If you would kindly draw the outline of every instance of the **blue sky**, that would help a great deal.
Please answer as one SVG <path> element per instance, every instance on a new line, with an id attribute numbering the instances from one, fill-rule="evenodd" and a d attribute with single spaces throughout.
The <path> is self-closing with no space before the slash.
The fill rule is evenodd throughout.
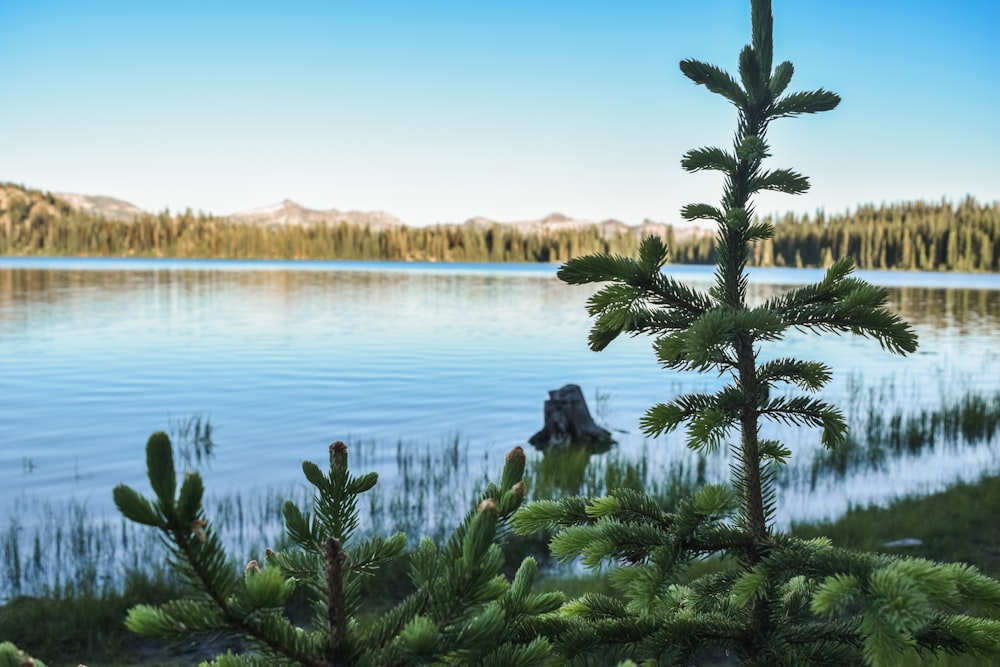
<path id="1" fill-rule="evenodd" d="M 541 217 L 555 211 L 582 218 L 677 221 L 679 207 L 691 201 L 717 202 L 722 181 L 716 174 L 686 174 L 678 165 L 683 152 L 701 145 L 729 145 L 736 113 L 729 103 L 684 79 L 676 64 L 683 58 L 699 58 L 735 72 L 738 51 L 749 39 L 749 2 L 733 0 L 598 2 L 384 2 L 35 2 L 0 3 L 0 179 L 47 190 L 116 196 L 153 211 L 190 208 L 220 214 L 292 199 L 308 207 L 388 211 L 411 224 L 462 221 L 477 214 L 506 221 Z M 804 196 L 770 195 L 758 200 L 757 212 L 840 212 L 861 203 L 1000 197 L 1000 1 L 903 2 L 775 0 L 775 62 L 791 59 L 797 70 L 790 89 L 825 87 L 843 96 L 842 106 L 830 113 L 775 122 L 769 133 L 775 167 L 792 167 L 812 178 L 813 190 Z"/>

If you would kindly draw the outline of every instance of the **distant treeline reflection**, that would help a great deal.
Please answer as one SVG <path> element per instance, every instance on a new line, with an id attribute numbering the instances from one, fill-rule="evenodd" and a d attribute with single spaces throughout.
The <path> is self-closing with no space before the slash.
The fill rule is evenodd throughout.
<path id="1" fill-rule="evenodd" d="M 327 259 L 495 262 L 561 262 L 575 256 L 597 252 L 635 255 L 639 240 L 633 232 L 605 235 L 597 226 L 526 233 L 506 225 L 476 226 L 467 224 L 379 229 L 343 222 L 281 227 L 250 226 L 199 213 L 143 215 L 126 222 L 87 215 L 51 194 L 0 184 L 0 255 L 264 259 Z M 837 257 L 851 255 L 859 268 L 991 272 L 1000 270 L 1000 204 L 981 204 L 970 198 L 958 204 L 917 202 L 879 206 L 866 205 L 849 214 L 788 215 L 775 220 L 775 237 L 755 244 L 750 264 L 768 267 L 826 267 Z M 714 239 L 710 234 L 677 236 L 666 232 L 675 263 L 714 263 Z"/>
<path id="2" fill-rule="evenodd" d="M 46 303 L 75 298 L 84 290 L 113 291 L 117 293 L 134 289 L 148 289 L 151 282 L 161 288 L 177 289 L 185 293 L 197 291 L 231 282 L 286 292 L 313 287 L 325 281 L 321 274 L 292 271 L 247 271 L 233 272 L 204 269 L 179 272 L 167 271 L 123 280 L 121 270 L 88 270 L 0 268 L 0 301 L 13 302 Z M 980 328 L 988 326 L 1000 327 L 1000 290 L 960 287 L 892 286 L 888 288 L 892 309 L 914 325 L 929 325 L 936 329 L 955 326 L 960 330 L 970 326 Z M 350 273 L 351 284 L 376 285 L 385 290 L 386 275 L 375 272 Z M 790 287 L 767 284 L 750 284 L 751 296 L 761 301 L 785 291 Z"/>

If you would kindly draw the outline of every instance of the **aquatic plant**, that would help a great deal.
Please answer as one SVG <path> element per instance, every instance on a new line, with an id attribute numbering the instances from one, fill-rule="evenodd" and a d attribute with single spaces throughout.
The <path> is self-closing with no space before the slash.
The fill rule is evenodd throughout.
<path id="1" fill-rule="evenodd" d="M 854 392 L 849 399 L 852 404 L 863 403 L 865 407 L 859 421 L 857 433 L 851 432 L 839 447 L 817 451 L 811 464 L 810 481 L 814 489 L 821 474 L 831 474 L 843 477 L 850 473 L 865 469 L 876 470 L 883 468 L 888 461 L 908 457 L 913 459 L 936 448 L 944 447 L 957 454 L 960 447 L 966 448 L 989 445 L 1000 430 L 1000 392 L 985 394 L 968 390 L 958 399 L 946 403 L 943 399 L 939 407 L 908 411 L 898 406 L 889 412 L 884 407 L 892 404 L 892 397 L 884 390 L 876 392 L 874 388 L 864 397 Z"/>
<path id="2" fill-rule="evenodd" d="M 168 433 L 177 447 L 181 459 L 189 470 L 204 464 L 209 465 L 215 453 L 216 445 L 212 437 L 214 428 L 209 417 L 194 413 L 186 418 L 168 420 Z"/>
<path id="3" fill-rule="evenodd" d="M 715 282 L 707 292 L 693 288 L 663 273 L 669 252 L 660 237 L 649 237 L 641 243 L 637 259 L 600 253 L 568 261 L 558 273 L 569 284 L 605 283 L 587 302 L 594 320 L 589 346 L 599 352 L 622 334 L 655 336 L 655 357 L 666 369 L 716 373 L 730 381 L 716 393 L 685 394 L 650 408 L 640 423 L 650 437 L 686 426 L 688 447 L 707 454 L 730 444 L 731 485 L 706 485 L 670 509 L 636 489 L 622 488 L 598 498 L 573 497 L 533 503 L 517 513 L 513 525 L 518 533 L 557 529 L 551 544 L 553 555 L 594 568 L 610 563 L 617 596 L 589 594 L 561 608 L 572 628 L 553 637 L 558 651 L 573 658 L 610 647 L 623 647 L 646 664 L 691 664 L 716 649 L 731 652 L 747 665 L 898 664 L 918 650 L 1000 657 L 1000 621 L 973 615 L 977 610 L 1000 611 L 1000 584 L 969 567 L 839 549 L 825 539 L 799 540 L 775 530 L 775 472 L 794 454 L 784 443 L 760 437 L 761 422 L 820 428 L 822 445 L 834 449 L 844 444 L 848 430 L 842 411 L 818 397 L 778 393 L 789 386 L 816 393 L 828 383 L 832 369 L 818 362 L 789 358 L 758 361 L 760 346 L 779 342 L 790 329 L 818 334 L 853 334 L 872 338 L 891 353 L 908 354 L 918 345 L 911 327 L 886 308 L 887 291 L 853 277 L 850 258 L 833 261 L 820 283 L 792 289 L 754 306 L 747 298 L 747 266 L 753 243 L 774 238 L 774 225 L 753 218 L 753 195 L 765 190 L 797 194 L 809 188 L 808 178 L 789 169 L 765 169 L 762 162 L 771 155 L 765 136 L 773 120 L 833 110 L 841 99 L 830 91 L 786 92 L 794 70 L 790 61 L 773 66 L 772 12 L 770 0 L 751 0 L 752 41 L 740 53 L 738 78 L 712 65 L 693 60 L 681 61 L 683 75 L 736 106 L 740 118 L 731 150 L 709 147 L 690 150 L 681 161 L 686 171 L 720 171 L 726 179 L 721 205 L 690 204 L 681 211 L 686 220 L 710 219 L 717 224 Z M 737 566 L 688 579 L 691 563 L 713 556 L 731 556 Z"/>

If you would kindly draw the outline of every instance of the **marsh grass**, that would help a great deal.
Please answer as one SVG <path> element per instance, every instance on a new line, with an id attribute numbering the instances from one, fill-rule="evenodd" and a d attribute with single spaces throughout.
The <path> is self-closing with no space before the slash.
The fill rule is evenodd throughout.
<path id="1" fill-rule="evenodd" d="M 152 577 L 163 576 L 167 555 L 155 533 L 117 517 L 92 513 L 84 502 L 58 505 L 41 500 L 16 500 L 5 528 L 0 531 L 0 556 L 5 564 L 0 580 L 0 602 L 22 595 L 51 597 L 104 596 L 122 592 L 123 572 L 140 572 Z M 412 545 L 425 536 L 439 540 L 468 509 L 470 500 L 483 488 L 490 465 L 490 449 L 472 453 L 468 442 L 454 434 L 439 443 L 423 443 L 356 440 L 349 443 L 357 470 L 377 470 L 384 481 L 363 499 L 362 530 L 370 534 L 406 533 Z M 901 405 L 900 389 L 888 383 L 871 389 L 852 379 L 845 411 L 853 429 L 848 445 L 836 451 L 820 451 L 805 470 L 813 490 L 821 477 L 842 477 L 857 470 L 878 469 L 895 459 L 918 457 L 930 450 L 991 446 L 1000 431 L 1000 391 L 988 395 L 964 390 L 959 399 L 933 408 L 881 410 L 884 405 Z M 532 500 L 567 495 L 599 496 L 614 488 L 631 487 L 657 496 L 668 507 L 693 488 L 705 483 L 707 469 L 717 463 L 698 456 L 673 462 L 665 469 L 652 465 L 648 441 L 637 454 L 627 455 L 617 448 L 601 453 L 580 449 L 540 453 L 529 449 L 529 465 L 525 478 Z M 286 488 L 249 489 L 206 498 L 206 513 L 231 552 L 249 560 L 260 557 L 266 547 L 280 548 L 285 544 L 281 508 L 287 498 L 307 510 L 312 500 L 304 485 Z M 172 424 L 178 439 L 194 461 L 206 466 L 214 450 L 210 420 L 197 416 Z M 778 481 L 787 485 L 806 483 L 799 472 Z M 522 550 L 537 551 L 540 545 L 521 545 Z"/>
<path id="2" fill-rule="evenodd" d="M 174 444 L 180 458 L 186 468 L 191 469 L 204 465 L 209 466 L 215 451 L 215 444 L 212 437 L 214 429 L 209 418 L 201 414 L 195 414 L 184 418 L 174 419 L 169 417 L 167 432 Z"/>
<path id="3" fill-rule="evenodd" d="M 537 500 L 567 495 L 600 496 L 615 488 L 630 488 L 643 491 L 660 499 L 666 507 L 673 507 L 684 494 L 705 483 L 708 460 L 703 456 L 695 456 L 693 462 L 676 461 L 666 471 L 650 467 L 649 443 L 645 441 L 638 455 L 629 456 L 616 449 L 601 453 L 582 448 L 549 451 L 531 458 L 526 476 L 532 499 Z"/>
<path id="4" fill-rule="evenodd" d="M 136 650 L 120 626 L 126 610 L 139 601 L 148 603 L 177 596 L 180 586 L 167 568 L 167 553 L 155 532 L 119 518 L 92 512 L 85 503 L 56 504 L 40 500 L 16 500 L 5 528 L 0 529 L 0 625 L 5 636 L 45 657 L 68 655 L 107 656 L 107 665 Z M 412 546 L 423 536 L 440 540 L 468 508 L 490 467 L 490 449 L 474 450 L 457 434 L 438 442 L 354 440 L 348 443 L 356 470 L 377 470 L 384 481 L 363 498 L 361 530 L 374 535 L 405 531 Z M 894 459 L 918 457 L 936 448 L 990 447 L 1000 430 L 1000 392 L 947 391 L 960 399 L 929 407 L 883 411 L 882 406 L 908 405 L 905 390 L 888 383 L 874 389 L 852 380 L 845 412 L 855 435 L 843 453 L 820 452 L 815 460 L 799 467 L 806 477 L 780 480 L 783 484 L 814 484 L 819 477 L 842 477 L 854 471 L 881 468 Z M 793 527 L 797 535 L 824 534 L 846 547 L 879 550 L 886 541 L 913 536 L 925 542 L 918 553 L 934 559 L 972 562 L 991 574 L 1000 571 L 1000 534 L 993 519 L 1000 508 L 1000 480 L 989 478 L 976 485 L 961 484 L 928 500 L 900 500 L 889 509 L 853 509 L 842 522 Z M 711 474 L 718 461 L 694 456 L 662 466 L 648 448 L 661 445 L 644 442 L 640 452 L 571 450 L 542 453 L 531 450 L 525 478 L 532 499 L 572 495 L 599 496 L 616 487 L 639 488 L 660 498 L 667 508 Z M 205 511 L 230 552 L 242 559 L 260 558 L 265 547 L 284 547 L 281 506 L 287 498 L 308 511 L 312 498 L 304 485 L 287 488 L 250 489 L 206 497 Z M 518 563 L 526 554 L 536 557 L 545 568 L 546 585 L 581 592 L 606 589 L 608 582 L 582 575 L 569 564 L 557 564 L 548 559 L 546 535 L 511 540 L 507 547 L 507 562 Z M 209 420 L 197 416 L 173 424 L 177 441 L 188 443 L 188 466 L 208 465 L 215 449 Z M 370 592 L 389 600 L 409 584 L 404 566 Z M 608 414 L 611 396 L 596 401 L 602 414 Z"/>
<path id="5" fill-rule="evenodd" d="M 937 407 L 906 410 L 895 396 L 892 384 L 862 391 L 859 383 L 849 384 L 847 415 L 851 429 L 846 443 L 834 450 L 818 450 L 812 461 L 810 471 L 810 487 L 815 489 L 818 479 L 825 475 L 843 476 L 859 470 L 880 470 L 891 460 L 918 457 L 938 447 L 957 452 L 960 448 L 989 447 L 1000 431 L 1000 391 L 981 393 L 966 389 L 957 401 L 941 398 Z M 887 412 L 885 406 L 898 406 Z"/>
<path id="6" fill-rule="evenodd" d="M 6 528 L 0 535 L 0 555 L 5 565 L 0 587 L 0 602 L 22 595 L 50 597 L 105 596 L 122 592 L 123 572 L 141 572 L 153 577 L 165 576 L 167 554 L 156 532 L 113 515 L 95 514 L 82 502 L 57 505 L 43 500 L 16 500 Z M 349 443 L 357 470 L 375 469 L 386 479 L 363 498 L 361 531 L 370 534 L 406 533 L 411 544 L 426 536 L 440 541 L 469 508 L 472 499 L 488 483 L 484 471 L 490 469 L 489 450 L 473 455 L 468 444 L 455 434 L 442 443 L 415 444 L 400 440 L 390 445 L 366 439 Z M 617 450 L 598 455 L 578 450 L 543 455 L 529 451 L 530 464 L 525 478 L 534 499 L 568 494 L 603 495 L 609 489 L 625 486 L 656 493 L 669 506 L 704 476 L 704 461 L 697 467 L 674 466 L 666 476 L 650 470 L 645 453 L 633 461 Z M 250 489 L 218 496 L 209 493 L 205 501 L 206 514 L 230 552 L 247 561 L 261 557 L 266 547 L 284 547 L 282 504 L 290 499 L 308 512 L 313 499 L 304 487 Z"/>
<path id="7" fill-rule="evenodd" d="M 490 469 L 488 449 L 484 451 L 481 464 L 470 464 L 469 444 L 454 434 L 438 446 L 421 446 L 399 440 L 395 444 L 394 470 L 383 476 L 393 482 L 378 484 L 368 495 L 368 504 L 362 514 L 365 530 L 371 533 L 389 534 L 404 531 L 410 541 L 425 537 L 440 541 L 451 530 L 451 526 L 467 511 L 474 495 L 486 486 L 487 480 L 485 471 Z M 367 452 L 385 461 L 378 442 L 369 441 L 352 445 L 352 451 L 362 454 L 353 465 L 359 470 L 370 468 L 366 460 Z"/>
<path id="8" fill-rule="evenodd" d="M 94 514 L 80 501 L 56 506 L 48 502 L 17 500 L 6 528 L 0 537 L 0 557 L 4 561 L 3 577 L 0 581 L 0 602 L 19 596 L 35 596 L 65 598 L 84 597 L 100 597 L 122 592 L 126 573 L 138 572 L 156 578 L 165 576 L 167 554 L 156 532 L 116 516 Z M 286 498 L 305 497 L 301 491 L 272 489 L 206 499 L 206 511 L 227 543 L 250 558 L 258 557 L 266 547 L 280 544 L 280 506 Z"/>

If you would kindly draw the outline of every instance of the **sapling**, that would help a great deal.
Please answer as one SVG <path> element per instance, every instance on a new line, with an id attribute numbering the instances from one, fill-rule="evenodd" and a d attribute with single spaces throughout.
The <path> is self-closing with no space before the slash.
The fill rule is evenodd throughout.
<path id="1" fill-rule="evenodd" d="M 551 644 L 541 635 L 542 630 L 555 631 L 562 627 L 559 618 L 549 618 L 564 600 L 560 593 L 533 594 L 531 589 L 536 571 L 535 560 L 524 559 L 511 583 L 501 573 L 503 558 L 498 542 L 511 515 L 524 501 L 524 451 L 517 447 L 507 455 L 499 485 L 491 483 L 443 545 L 424 539 L 409 557 L 414 591 L 393 607 L 385 609 L 384 600 L 366 598 L 366 584 L 391 562 L 404 557 L 405 535 L 359 537 L 358 497 L 377 484 L 375 472 L 355 477 L 349 472 L 346 446 L 341 441 L 331 445 L 329 471 L 325 474 L 314 462 L 303 462 L 303 473 L 316 490 L 311 513 L 287 500 L 282 508 L 290 547 L 279 551 L 268 549 L 262 562 L 248 559 L 239 564 L 227 553 L 202 507 L 203 485 L 199 473 L 187 473 L 178 491 L 171 443 L 166 433 L 153 433 L 147 444 L 147 470 L 155 498 L 149 500 L 125 484 L 114 488 L 114 501 L 126 518 L 161 530 L 170 553 L 170 564 L 189 586 L 187 596 L 156 607 L 141 604 L 129 611 L 126 627 L 145 636 L 186 641 L 212 635 L 243 636 L 253 647 L 246 653 L 220 655 L 212 665 L 227 667 L 239 665 L 329 667 L 397 666 L 439 663 L 505 667 L 549 664 Z M 296 592 L 313 612 L 308 622 L 301 625 L 291 619 L 285 607 Z"/>
<path id="2" fill-rule="evenodd" d="M 665 268 L 669 252 L 658 236 L 643 240 L 636 259 L 599 253 L 567 261 L 557 275 L 568 284 L 604 283 L 587 304 L 594 321 L 588 341 L 599 352 L 622 334 L 651 334 L 657 360 L 666 369 L 717 374 L 728 382 L 715 393 L 684 394 L 650 408 L 640 422 L 643 432 L 654 437 L 685 426 L 688 446 L 702 454 L 728 446 L 732 473 L 729 485 L 707 485 L 672 508 L 664 508 L 651 496 L 624 488 L 600 498 L 567 498 L 530 504 L 514 517 L 517 532 L 559 528 L 551 543 L 553 555 L 595 568 L 607 563 L 619 597 L 591 594 L 567 603 L 562 612 L 575 625 L 551 639 L 569 658 L 612 646 L 651 664 L 691 664 L 713 650 L 731 652 L 747 665 L 857 664 L 892 665 L 914 658 L 914 652 L 966 653 L 996 659 L 1000 654 L 1000 622 L 972 614 L 976 609 L 992 615 L 1000 608 L 1000 585 L 969 566 L 846 551 L 823 539 L 801 542 L 775 529 L 775 471 L 793 454 L 790 446 L 761 435 L 762 422 L 817 427 L 823 446 L 837 449 L 845 440 L 847 426 L 840 410 L 820 397 L 788 393 L 791 387 L 815 394 L 829 382 L 832 369 L 819 362 L 778 356 L 762 362 L 761 350 L 778 346 L 790 330 L 818 334 L 852 334 L 875 339 L 887 352 L 904 355 L 916 350 L 917 338 L 911 327 L 887 308 L 887 291 L 852 276 L 851 259 L 836 260 L 820 282 L 791 290 L 754 305 L 747 298 L 747 263 L 753 243 L 773 237 L 774 227 L 753 217 L 753 197 L 762 190 L 801 194 L 810 186 L 807 177 L 789 169 L 763 167 L 771 152 L 766 137 L 771 121 L 832 110 L 841 99 L 830 91 L 787 92 L 795 69 L 789 61 L 773 64 L 772 16 L 770 0 L 751 0 L 752 41 L 739 54 L 738 78 L 703 61 L 682 60 L 681 73 L 737 107 L 738 124 L 731 148 L 701 147 L 684 154 L 681 164 L 688 171 L 721 171 L 725 184 L 720 205 L 691 203 L 680 211 L 684 219 L 715 222 L 717 260 L 713 286 L 703 291 L 672 278 Z M 726 558 L 720 572 L 692 578 L 687 566 L 710 557 Z"/>
<path id="3" fill-rule="evenodd" d="M 0 644 L 0 667 L 46 667 L 44 663 L 37 659 L 33 658 L 23 651 L 18 649 L 13 643 L 3 640 Z"/>

